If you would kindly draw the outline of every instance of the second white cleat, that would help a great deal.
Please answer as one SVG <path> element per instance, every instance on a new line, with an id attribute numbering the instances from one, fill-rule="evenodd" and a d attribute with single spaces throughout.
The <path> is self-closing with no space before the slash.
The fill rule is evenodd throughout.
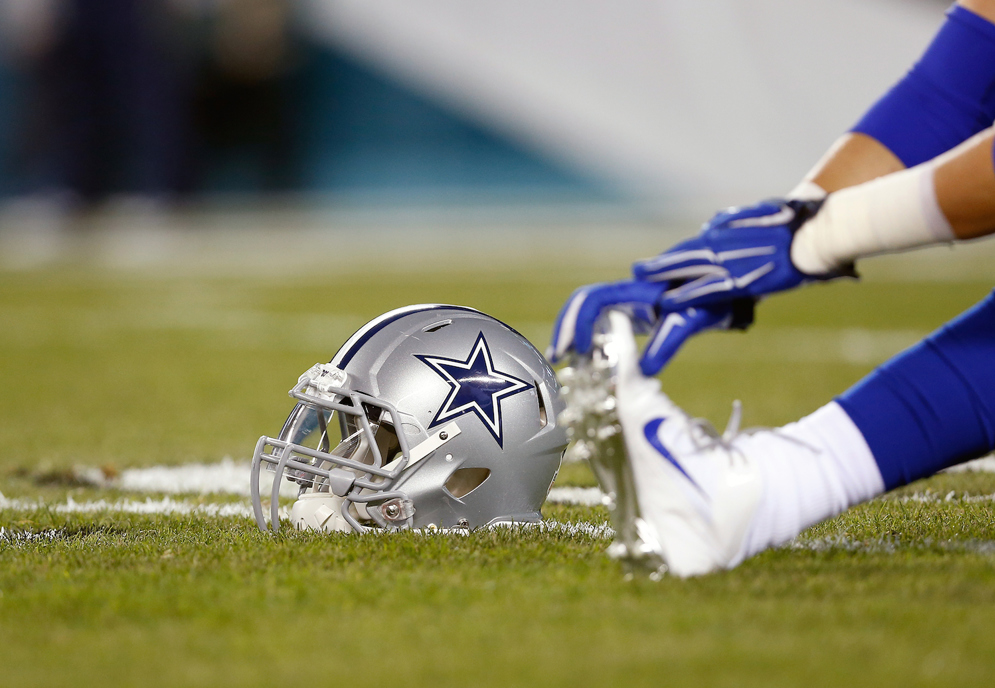
<path id="1" fill-rule="evenodd" d="M 601 333 L 596 335 L 593 355 L 577 360 L 563 375 L 567 407 L 563 417 L 571 431 L 573 457 L 588 459 L 603 488 L 618 538 L 608 552 L 657 577 L 664 572 L 681 577 L 695 576 L 735 566 L 749 554 L 747 544 L 749 531 L 763 493 L 762 474 L 754 460 L 736 445 L 741 441 L 749 442 L 749 436 L 736 436 L 735 426 L 720 436 L 706 421 L 690 418 L 661 391 L 657 380 L 643 376 L 638 365 L 639 356 L 628 316 L 612 310 Z M 737 408 L 730 426 L 739 425 Z"/>

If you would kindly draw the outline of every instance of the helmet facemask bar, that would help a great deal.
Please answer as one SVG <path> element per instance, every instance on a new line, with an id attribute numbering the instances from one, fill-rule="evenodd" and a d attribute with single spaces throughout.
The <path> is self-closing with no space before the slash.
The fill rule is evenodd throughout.
<path id="1" fill-rule="evenodd" d="M 404 493 L 390 489 L 410 463 L 411 453 L 404 433 L 396 430 L 402 427 L 399 413 L 393 405 L 362 393 L 327 384 L 318 384 L 312 370 L 307 372 L 289 394 L 300 402 L 286 423 L 279 438 L 261 437 L 257 443 L 253 457 L 251 484 L 254 514 L 260 529 L 268 530 L 259 492 L 259 474 L 263 463 L 276 467 L 271 497 L 270 524 L 274 533 L 279 530 L 279 489 L 284 477 L 301 485 L 302 494 L 309 488 L 315 492 L 326 492 L 342 498 L 341 516 L 354 531 L 363 532 L 368 529 L 351 513 L 353 505 L 357 505 L 356 512 L 369 517 L 381 527 L 410 527 L 413 514 L 410 501 Z M 294 441 L 298 422 L 311 412 L 316 414 L 320 435 L 317 450 Z M 337 412 L 343 439 L 334 449 L 329 449 L 328 424 Z M 400 455 L 392 460 L 380 446 L 387 431 L 395 442 Z M 388 517 L 383 510 L 384 505 L 389 507 Z M 354 458 L 370 459 L 369 463 Z"/>

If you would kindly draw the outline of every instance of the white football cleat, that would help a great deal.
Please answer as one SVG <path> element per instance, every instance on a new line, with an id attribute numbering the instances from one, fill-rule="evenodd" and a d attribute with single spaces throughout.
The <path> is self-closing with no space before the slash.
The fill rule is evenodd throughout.
<path id="1" fill-rule="evenodd" d="M 643 376 L 638 365 L 639 356 L 628 316 L 611 310 L 605 330 L 596 336 L 591 357 L 577 358 L 573 366 L 561 372 L 567 406 L 561 418 L 569 427 L 571 457 L 588 459 L 601 485 L 617 536 L 608 553 L 627 562 L 632 567 L 648 571 L 653 579 L 667 572 L 684 578 L 735 566 L 747 556 L 747 536 L 763 492 L 761 472 L 753 459 L 737 446 L 738 406 L 734 410 L 729 429 L 721 436 L 705 421 L 690 418 L 661 391 L 657 380 Z"/>

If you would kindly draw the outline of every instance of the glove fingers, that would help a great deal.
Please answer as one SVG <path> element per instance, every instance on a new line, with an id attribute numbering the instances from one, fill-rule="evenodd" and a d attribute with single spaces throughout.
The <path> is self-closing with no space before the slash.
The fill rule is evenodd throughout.
<path id="1" fill-rule="evenodd" d="M 658 282 L 667 280 L 688 279 L 700 276 L 721 267 L 716 265 L 717 261 L 715 253 L 707 248 L 697 248 L 693 249 L 677 250 L 664 253 L 650 259 L 634 263 L 632 269 L 633 275 L 637 280 L 654 281 Z"/>
<path id="2" fill-rule="evenodd" d="M 613 307 L 619 307 L 631 317 L 637 330 L 645 332 L 648 324 L 656 320 L 654 306 L 663 289 L 661 285 L 645 282 L 623 281 L 599 286 L 587 292 L 583 301 L 578 307 L 573 336 L 573 349 L 580 354 L 586 354 L 590 351 L 595 324 L 606 309 Z"/>
<path id="3" fill-rule="evenodd" d="M 640 360 L 640 367 L 643 374 L 647 376 L 655 376 L 663 367 L 677 352 L 683 343 L 693 334 L 693 330 L 689 327 L 687 318 L 681 312 L 673 312 L 666 315 L 658 324 L 651 334 L 649 341 Z"/>
<path id="4" fill-rule="evenodd" d="M 548 351 L 550 360 L 556 362 L 564 357 L 571 349 L 583 355 L 590 351 L 595 325 L 604 310 L 613 307 L 617 307 L 629 314 L 638 330 L 645 332 L 650 324 L 656 320 L 654 306 L 663 290 L 663 286 L 647 282 L 622 281 L 614 283 L 592 285 L 576 290 L 562 310 L 554 327 L 551 345 Z"/>
<path id="5" fill-rule="evenodd" d="M 731 309 L 727 305 L 716 309 L 704 308 L 690 308 L 669 313 L 661 320 L 651 335 L 640 361 L 640 366 L 643 374 L 649 376 L 656 375 L 677 352 L 684 343 L 692 336 L 707 329 L 728 327 L 731 321 Z"/>
<path id="6" fill-rule="evenodd" d="M 601 286 L 597 285 L 588 285 L 575 290 L 558 314 L 553 330 L 550 345 L 547 349 L 546 355 L 551 362 L 555 363 L 562 359 L 574 345 L 577 319 L 578 313 L 590 291 Z"/>
<path id="7" fill-rule="evenodd" d="M 723 300 L 727 294 L 734 289 L 734 281 L 724 269 L 721 273 L 709 274 L 671 289 L 664 293 L 660 301 L 660 305 L 664 310 L 679 311 L 687 308 Z"/>

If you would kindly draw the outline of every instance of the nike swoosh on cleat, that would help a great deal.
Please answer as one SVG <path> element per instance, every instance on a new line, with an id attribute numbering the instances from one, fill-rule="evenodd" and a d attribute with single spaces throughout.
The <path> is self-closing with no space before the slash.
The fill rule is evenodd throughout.
<path id="1" fill-rule="evenodd" d="M 687 472 L 683 467 L 663 444 L 658 436 L 658 430 L 660 426 L 667 419 L 664 417 L 650 420 L 644 427 L 644 435 L 651 446 L 655 449 L 684 476 L 700 492 L 704 495 L 706 494 L 702 489 Z"/>

